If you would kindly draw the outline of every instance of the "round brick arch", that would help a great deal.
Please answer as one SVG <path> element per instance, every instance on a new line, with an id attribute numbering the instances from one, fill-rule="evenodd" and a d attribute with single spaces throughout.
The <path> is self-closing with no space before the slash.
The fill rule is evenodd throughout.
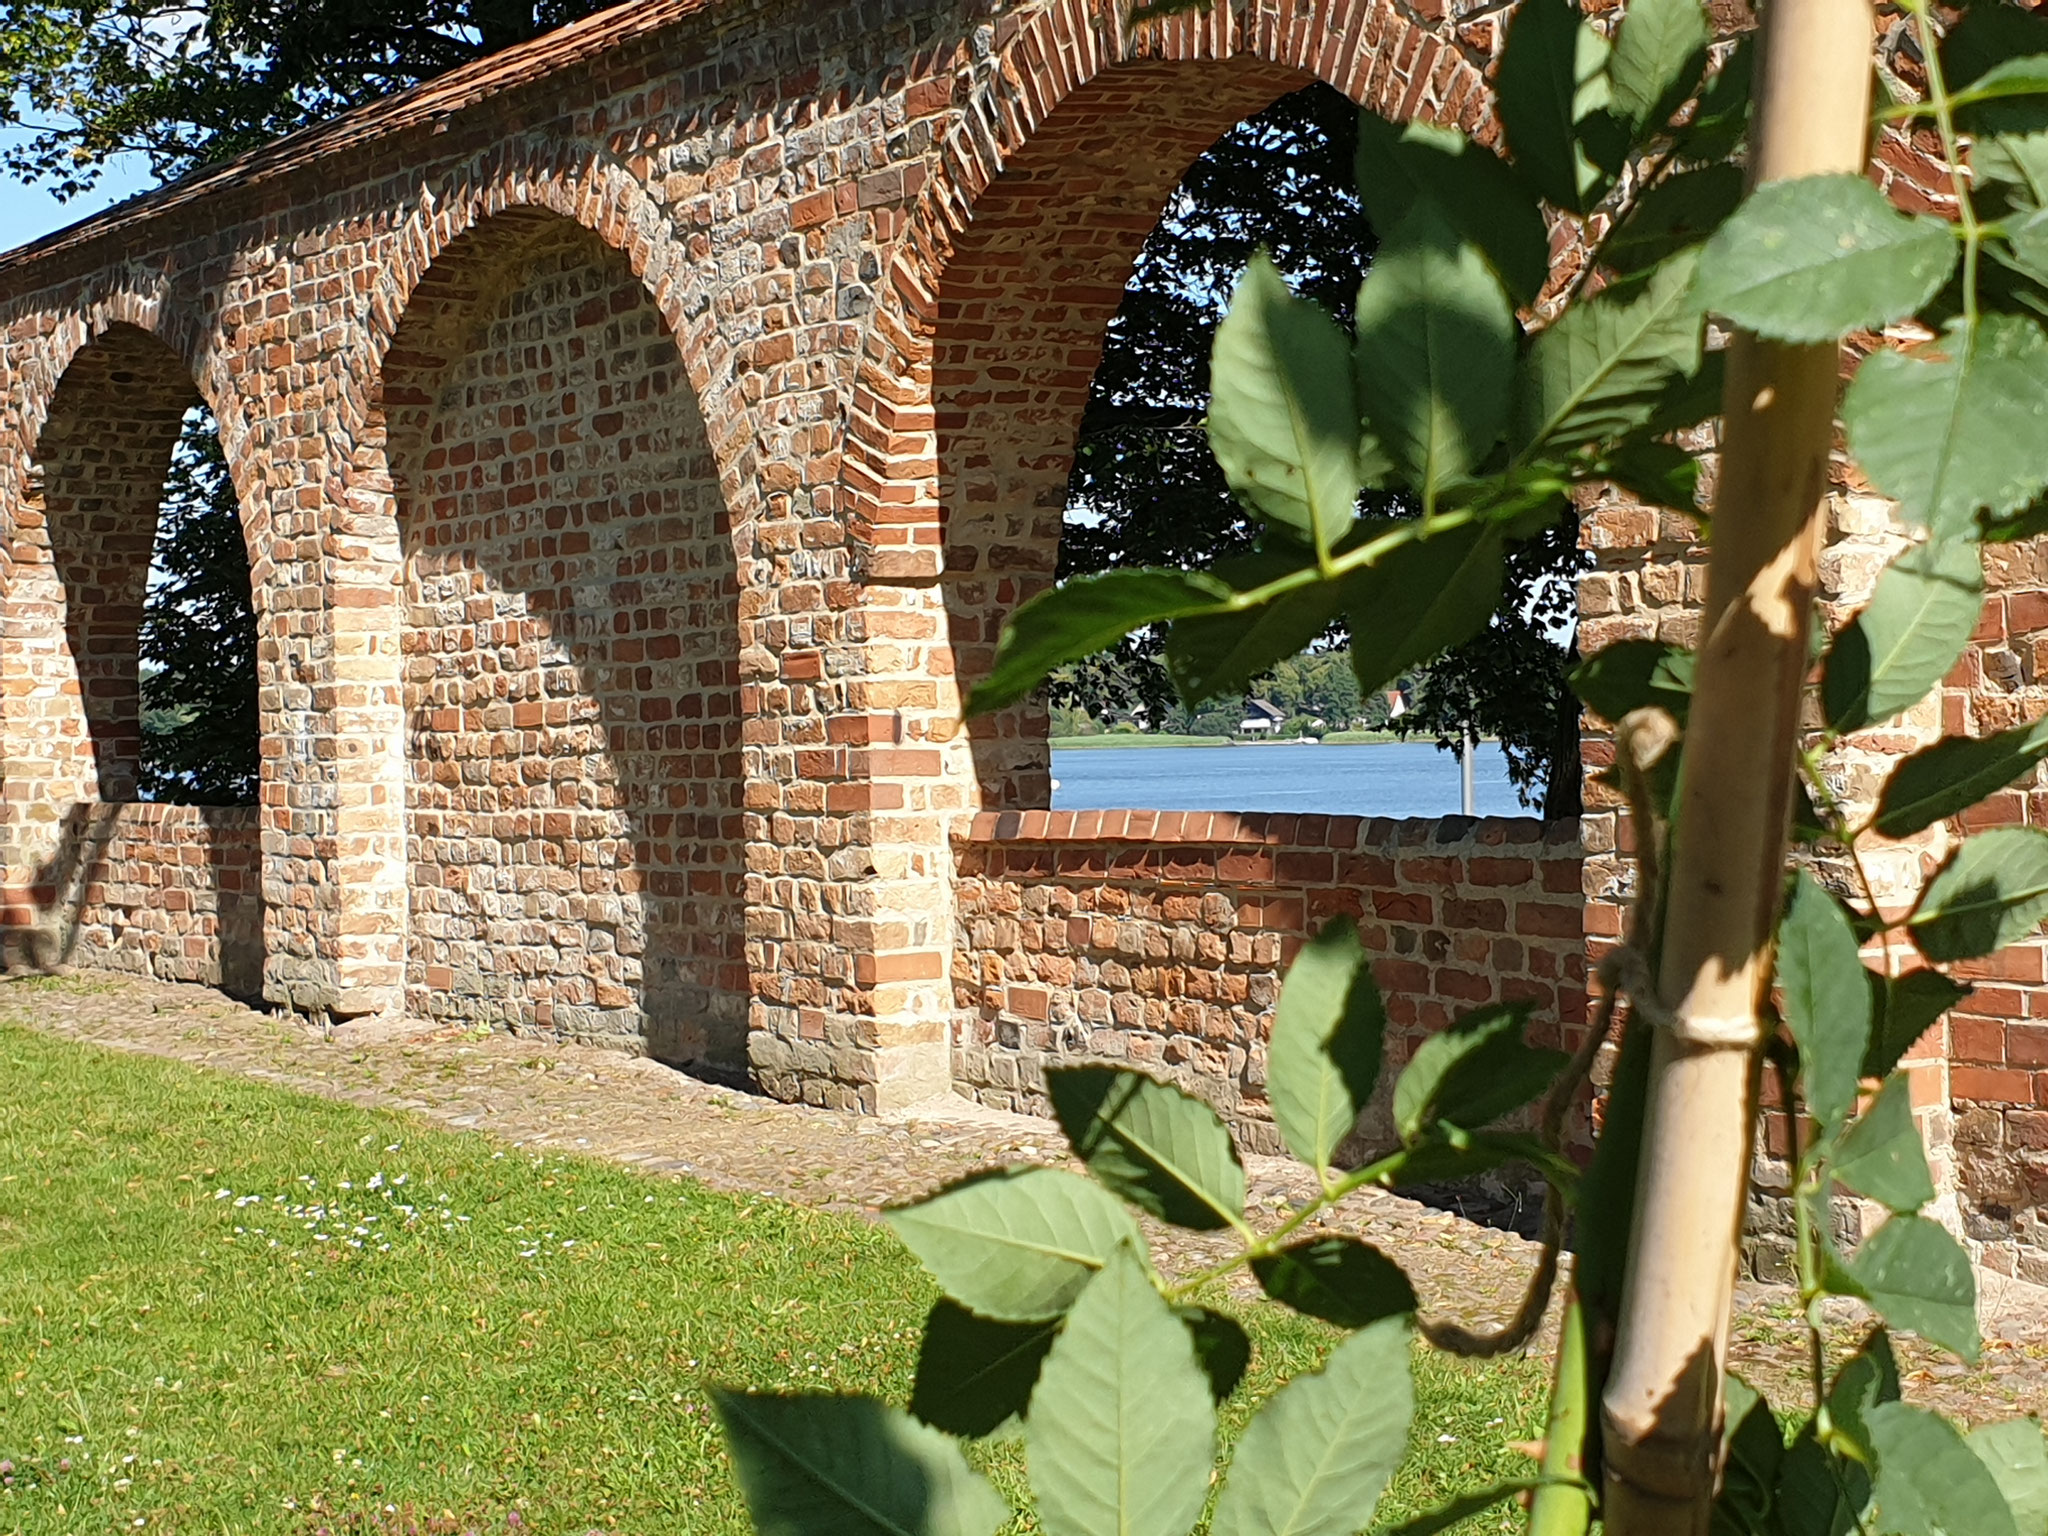
<path id="1" fill-rule="evenodd" d="M 252 480 L 232 384 L 205 364 L 204 333 L 149 284 L 87 296 L 54 327 L 18 377 L 0 500 L 7 538 L 0 587 L 7 639 L 0 661 L 9 769 L 27 781 L 10 787 L 10 804 L 41 803 L 27 818 L 48 833 L 80 802 L 128 803 L 138 796 L 142 747 L 139 638 L 162 496 L 182 421 L 190 409 L 204 405 L 219 422 L 252 567 L 264 547 L 262 501 L 246 494 Z M 31 863 L 51 850 L 20 842 L 31 835 L 19 811 L 7 830 L 9 866 Z M 262 623 L 262 585 L 252 574 L 251 603 Z"/>
<path id="2" fill-rule="evenodd" d="M 205 406 L 218 423 L 231 482 L 235 485 L 252 573 L 252 597 L 260 619 L 263 609 L 262 570 L 267 542 L 268 506 L 264 497 L 251 491 L 262 482 L 254 463 L 242 400 L 218 337 L 168 297 L 162 283 L 139 283 L 83 293 L 75 310 L 47 333 L 39 350 L 23 364 L 14 380 L 4 431 L 9 451 L 0 456 L 0 531 L 12 532 L 15 509 L 22 505 L 51 406 L 78 356 L 120 329 L 144 333 L 178 362 L 191 403 Z M 11 547 L 0 548 L 0 592 L 5 592 L 11 573 Z"/>
<path id="3" fill-rule="evenodd" d="M 1249 0 L 1124 33 L 1096 6 L 1056 2 L 1004 39 L 990 83 L 969 94 L 891 259 L 852 391 L 844 468 L 854 541 L 869 583 L 936 584 L 944 607 L 946 669 L 967 682 L 987 673 L 1003 616 L 1053 578 L 1073 445 L 1105 334 L 1144 241 L 1191 162 L 1233 126 L 1290 92 L 1321 79 L 1389 118 L 1450 122 L 1484 139 L 1494 133 L 1478 44 L 1447 42 L 1381 0 Z M 1011 808 L 1046 804 L 1050 789 L 1043 716 L 1026 707 L 974 728 L 971 766 L 984 806 Z"/>
<path id="4" fill-rule="evenodd" d="M 752 988 L 744 947 L 747 888 L 736 540 L 715 455 L 678 338 L 629 252 L 585 221 L 524 201 L 486 214 L 440 242 L 386 344 L 368 421 L 391 489 L 378 549 L 398 570 L 387 610 L 401 667 L 406 1006 L 425 1017 L 628 1042 L 667 1060 L 731 1071 L 742 1065 Z"/>
<path id="5" fill-rule="evenodd" d="M 727 394 L 732 361 L 715 328 L 710 300 L 710 264 L 692 258 L 642 180 L 610 154 L 536 135 L 508 140 L 433 188 L 425 188 L 369 293 L 363 313 L 363 361 L 357 376 L 373 382 L 361 395 L 343 395 L 331 427 L 341 438 L 333 462 L 359 466 L 348 482 L 351 491 L 364 482 L 357 445 L 370 446 L 369 464 L 381 463 L 380 395 L 386 354 L 412 306 L 415 292 L 449 247 L 488 221 L 513 213 L 553 214 L 581 226 L 622 256 L 649 294 L 681 352 L 718 460 L 722 485 L 737 530 L 750 523 L 754 508 L 755 447 L 747 434 L 748 412 Z M 367 487 L 373 494 L 387 489 L 374 468 Z"/>

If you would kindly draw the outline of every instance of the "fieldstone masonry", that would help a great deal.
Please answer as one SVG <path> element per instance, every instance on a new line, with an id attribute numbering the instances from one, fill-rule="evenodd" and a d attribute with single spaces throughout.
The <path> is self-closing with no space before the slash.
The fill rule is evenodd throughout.
<path id="1" fill-rule="evenodd" d="M 1253 1150 L 1283 1152 L 1264 1094 L 1266 1042 L 1283 971 L 1303 943 L 1333 917 L 1356 922 L 1387 1004 L 1387 1069 L 1360 1135 L 1381 1147 L 1392 1142 L 1391 1081 L 1421 1041 L 1475 1005 L 1526 1002 L 1539 1043 L 1581 1038 L 1586 1015 L 1581 858 L 1575 822 L 1451 817 L 1432 822 L 1321 816 L 1037 811 L 980 814 L 960 829 L 955 982 L 961 1017 L 955 1034 L 954 1083 L 1004 1108 L 1049 1114 L 1042 1072 L 1065 1061 L 1114 1058 L 1178 1077 L 1231 1117 Z"/>
<path id="2" fill-rule="evenodd" d="M 1583 1018 L 1585 957 L 1617 935 L 1631 871 L 1615 812 L 1595 794 L 1580 840 L 1541 826 L 1049 818 L 1044 719 L 1029 709 L 962 730 L 958 687 L 987 668 L 1002 617 L 1052 577 L 1069 456 L 1103 333 L 1143 239 L 1188 162 L 1233 122 L 1317 78 L 1384 113 L 1495 135 L 1486 80 L 1504 13 L 1480 0 L 1236 0 L 1129 35 L 1106 0 L 656 0 L 615 9 L 0 257 L 0 842 L 10 923 L 38 922 L 81 959 L 232 985 L 319 1018 L 393 1011 L 603 1041 L 753 1078 L 775 1095 L 874 1111 L 947 1088 L 1029 1103 L 1043 1063 L 1064 1054 L 1116 1054 L 1174 1071 L 1264 1136 L 1260 1064 L 1276 970 L 1318 915 L 1353 909 L 1385 956 L 1404 1049 L 1457 1003 L 1528 994 L 1567 1040 Z M 203 402 L 219 420 L 251 550 L 263 720 L 261 806 L 244 814 L 135 807 L 136 629 L 157 497 L 181 414 Z M 1964 1228 L 1986 1263 L 2048 1279 L 2048 970 L 2038 944 L 2000 960 L 1966 1010 L 1924 1043 L 1915 1085 Z M 1985 630 L 1941 700 L 1830 765 L 1849 799 L 1867 803 L 1886 763 L 1934 728 L 1989 730 L 2047 705 L 2048 573 L 2023 545 L 1995 553 Z M 1689 636 L 1701 592 L 1689 520 L 1606 503 L 1585 509 L 1584 644 L 1635 633 Z M 1851 610 L 1895 534 L 1845 467 L 1826 579 L 1832 616 Z M 1896 131 L 1881 144 L 1881 178 L 1903 205 L 1940 210 L 1945 168 Z M 1877 858 L 1902 901 L 1942 852 L 1939 834 Z M 2000 801 L 1992 818 L 2048 819 L 2048 798 L 2031 786 Z"/>

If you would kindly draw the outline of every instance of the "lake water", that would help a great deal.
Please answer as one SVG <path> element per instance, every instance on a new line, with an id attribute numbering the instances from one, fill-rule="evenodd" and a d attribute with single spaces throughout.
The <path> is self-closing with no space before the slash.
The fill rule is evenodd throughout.
<path id="1" fill-rule="evenodd" d="M 1055 749 L 1052 754 L 1053 808 L 1063 810 L 1134 809 L 1312 813 L 1394 817 L 1439 817 L 1460 812 L 1460 767 L 1455 757 L 1423 741 L 1384 744 Z M 1496 743 L 1482 743 L 1474 764 L 1477 814 L 1492 816 L 1529 815 L 1508 780 L 1505 758 Z"/>

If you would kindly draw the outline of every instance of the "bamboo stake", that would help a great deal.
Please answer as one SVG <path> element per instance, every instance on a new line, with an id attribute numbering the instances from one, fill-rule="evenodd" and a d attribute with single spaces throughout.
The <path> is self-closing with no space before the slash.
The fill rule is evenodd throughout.
<path id="1" fill-rule="evenodd" d="M 1604 1527 L 1610 1536 L 1706 1536 L 1718 1480 L 1722 1379 L 1747 1193 L 1762 997 L 1786 851 L 1794 755 L 1838 383 L 1838 346 L 1789 347 L 1738 334 L 1730 349 L 1721 468 L 1700 653 L 1685 751 L 1658 989 L 1671 1017 L 1654 1042 L 1644 1143 L 1615 1351 L 1602 1403 L 1605 1478 Z M 1861 172 L 1866 161 L 1874 22 L 1867 0 L 1771 0 L 1765 9 L 1751 175 L 1756 183 L 1828 172 Z"/>

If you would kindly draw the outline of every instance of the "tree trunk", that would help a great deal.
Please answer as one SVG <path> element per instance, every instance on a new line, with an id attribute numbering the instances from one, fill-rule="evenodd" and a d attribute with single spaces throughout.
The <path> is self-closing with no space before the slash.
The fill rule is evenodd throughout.
<path id="1" fill-rule="evenodd" d="M 1838 346 L 1786 347 L 1739 334 L 1731 345 L 1707 594 L 1671 862 L 1658 992 L 1671 1018 L 1654 1039 L 1645 1136 L 1615 1352 L 1602 1403 L 1606 1530 L 1610 1536 L 1706 1536 L 1718 1479 L 1722 1376 L 1747 1192 L 1762 1000 L 1786 851 L 1792 772 L 1838 381 Z M 1874 22 L 1866 0 L 1772 0 L 1765 17 L 1750 174 L 1758 182 L 1865 167 Z"/>

